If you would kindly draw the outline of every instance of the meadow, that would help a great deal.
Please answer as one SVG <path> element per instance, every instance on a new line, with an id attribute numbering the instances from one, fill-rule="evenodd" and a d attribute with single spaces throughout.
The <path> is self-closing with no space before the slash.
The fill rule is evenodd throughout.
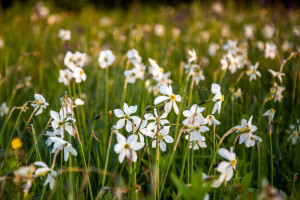
<path id="1" fill-rule="evenodd" d="M 163 5 L 153 6 L 133 5 L 127 10 L 116 9 L 106 10 L 87 5 L 81 11 L 66 11 L 49 4 L 21 5 L 17 4 L 0 13 L 0 199 L 248 199 L 300 199 L 300 183 L 298 177 L 300 170 L 300 116 L 300 14 L 299 9 L 288 9 L 278 6 L 263 7 L 253 6 L 240 7 L 229 1 L 225 4 L 218 3 L 178 5 L 174 7 Z"/>

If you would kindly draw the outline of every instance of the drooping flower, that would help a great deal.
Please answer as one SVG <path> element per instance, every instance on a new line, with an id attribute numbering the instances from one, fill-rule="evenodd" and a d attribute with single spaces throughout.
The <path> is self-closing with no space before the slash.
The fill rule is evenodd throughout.
<path id="1" fill-rule="evenodd" d="M 116 58 L 114 54 L 113 54 L 111 50 L 104 50 L 100 52 L 99 55 L 98 61 L 101 68 L 107 68 L 112 65 L 112 64 L 115 60 Z"/>
<path id="2" fill-rule="evenodd" d="M 216 119 L 215 118 L 213 115 L 207 115 L 207 116 L 204 120 L 204 124 L 215 125 L 220 125 L 221 123 Z"/>
<path id="3" fill-rule="evenodd" d="M 22 185 L 24 194 L 25 198 L 26 197 L 32 184 L 34 178 L 34 174 L 36 167 L 35 169 L 34 165 L 29 165 L 31 166 L 21 167 L 17 170 L 13 172 L 15 177 L 14 180 L 15 184 L 18 185 L 20 181 L 21 182 L 26 182 Z"/>
<path id="4" fill-rule="evenodd" d="M 214 101 L 215 103 L 212 114 L 214 114 L 218 109 L 218 113 L 220 113 L 222 101 L 224 101 L 224 95 L 221 94 L 221 88 L 218 84 L 214 83 L 213 83 L 211 87 L 211 92 L 216 95 L 212 98 L 213 103 Z"/>
<path id="5" fill-rule="evenodd" d="M 122 118 L 120 119 L 119 119 L 116 125 L 116 128 L 119 129 L 123 128 L 126 122 L 126 128 L 127 132 L 131 132 L 133 130 L 132 127 L 133 126 L 132 121 L 134 122 L 134 126 L 138 126 L 141 120 L 139 117 L 135 116 L 129 116 L 137 111 L 137 105 L 128 107 L 129 106 L 125 103 L 124 102 L 123 110 L 119 109 L 115 109 L 114 112 L 114 113 L 118 118 Z"/>
<path id="6" fill-rule="evenodd" d="M 252 147 L 254 146 L 256 142 L 262 142 L 262 139 L 258 136 L 255 135 L 251 132 L 246 132 L 248 133 L 244 133 L 240 136 L 239 140 L 239 144 L 242 144 L 244 142 L 246 147 Z"/>
<path id="7" fill-rule="evenodd" d="M 154 103 L 156 105 L 164 101 L 171 100 L 167 102 L 164 107 L 165 112 L 169 113 L 171 110 L 173 105 L 174 110 L 177 115 L 179 114 L 179 110 L 177 105 L 176 102 L 181 102 L 181 97 L 182 96 L 173 94 L 172 88 L 170 84 L 169 87 L 168 87 L 164 85 L 160 86 L 160 93 L 161 93 L 168 96 L 159 96 L 155 98 Z"/>
<path id="8" fill-rule="evenodd" d="M 48 165 L 41 161 L 37 161 L 33 163 L 37 166 L 41 168 L 36 169 L 35 173 L 35 177 L 37 177 L 47 175 L 47 177 L 44 183 L 44 185 L 47 185 L 49 182 L 49 186 L 51 190 L 54 188 L 55 181 L 55 177 L 57 174 L 55 170 L 49 168 Z"/>
<path id="9" fill-rule="evenodd" d="M 219 155 L 227 160 L 228 161 L 221 161 L 218 165 L 216 170 L 221 173 L 221 174 L 218 180 L 214 183 L 213 182 L 213 187 L 219 187 L 225 179 L 226 182 L 230 180 L 233 176 L 233 172 L 236 168 L 236 166 L 237 162 L 235 153 L 233 151 L 233 147 L 231 147 L 230 153 L 227 149 L 223 148 L 220 148 L 218 151 Z"/>
<path id="10" fill-rule="evenodd" d="M 276 110 L 272 108 L 268 110 L 262 115 L 265 116 L 269 117 L 272 122 L 274 117 Z"/>
<path id="11" fill-rule="evenodd" d="M 136 151 L 137 151 L 143 148 L 145 144 L 140 142 L 137 142 L 138 136 L 134 134 L 130 135 L 127 139 L 122 135 L 119 133 L 117 133 L 117 141 L 118 143 L 114 145 L 114 150 L 118 155 L 119 153 L 119 161 L 121 164 L 124 160 L 125 156 L 130 160 L 133 162 L 136 162 L 137 160 L 137 155 Z"/>
<path id="12" fill-rule="evenodd" d="M 40 109 L 34 114 L 37 115 L 38 115 L 42 113 L 43 109 L 45 109 L 49 104 L 42 95 L 38 94 L 35 94 L 34 97 L 35 97 L 35 101 L 30 105 L 33 107 L 37 107 Z"/>
<path id="13" fill-rule="evenodd" d="M 64 160 L 67 161 L 69 157 L 70 152 L 72 155 L 77 156 L 77 152 L 76 151 L 69 142 L 66 141 L 58 137 L 49 137 L 49 142 L 50 144 L 54 143 L 53 148 L 51 152 L 51 153 L 55 153 L 58 149 L 63 150 L 64 150 Z"/>
<path id="14" fill-rule="evenodd" d="M 274 70 L 270 69 L 267 70 L 272 74 L 273 78 L 279 78 L 277 79 L 281 82 L 279 83 L 282 83 L 282 76 L 285 76 L 285 74 L 280 72 L 275 72 Z"/>

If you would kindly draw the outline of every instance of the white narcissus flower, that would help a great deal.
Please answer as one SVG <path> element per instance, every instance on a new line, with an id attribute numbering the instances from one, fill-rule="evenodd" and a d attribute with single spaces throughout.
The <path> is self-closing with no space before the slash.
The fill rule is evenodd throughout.
<path id="1" fill-rule="evenodd" d="M 186 124 L 192 124 L 196 121 L 201 119 L 198 119 L 202 117 L 202 112 L 203 112 L 205 108 L 204 107 L 200 107 L 196 104 L 195 104 L 191 106 L 190 110 L 187 110 L 183 111 L 183 115 L 187 118 L 181 123 Z"/>
<path id="2" fill-rule="evenodd" d="M 68 85 L 69 81 L 71 80 L 73 75 L 72 76 L 72 72 L 68 69 L 63 69 L 65 70 L 59 70 L 59 77 L 58 82 L 60 83 L 64 83 L 64 85 Z"/>
<path id="3" fill-rule="evenodd" d="M 262 139 L 258 136 L 254 135 L 250 132 L 246 132 L 248 133 L 244 133 L 240 136 L 239 140 L 239 144 L 242 144 L 244 142 L 247 148 L 248 147 L 252 147 L 254 146 L 256 142 L 262 142 Z"/>
<path id="4" fill-rule="evenodd" d="M 74 154 L 72 155 L 77 156 L 77 152 L 76 151 L 69 142 L 66 141 L 58 137 L 49 137 L 48 139 L 51 144 L 54 143 L 53 148 L 51 152 L 51 153 L 55 153 L 57 150 L 58 149 L 64 150 L 64 160 L 67 161 L 69 157 L 69 153 Z"/>
<path id="5" fill-rule="evenodd" d="M 248 121 L 248 123 L 246 119 L 242 119 L 240 127 L 239 125 L 234 127 L 238 129 L 237 130 L 236 132 L 250 132 L 252 133 L 256 131 L 257 129 L 258 128 L 254 125 L 252 125 L 252 122 L 253 116 L 251 115 Z"/>
<path id="6" fill-rule="evenodd" d="M 193 48 L 193 50 L 188 50 L 188 55 L 190 56 L 188 60 L 189 63 L 196 62 L 198 58 L 196 54 L 196 52 Z"/>
<path id="7" fill-rule="evenodd" d="M 166 151 L 166 143 L 173 143 L 174 140 L 173 139 L 169 134 L 168 136 L 169 131 L 169 127 L 166 126 L 162 128 L 159 132 L 157 136 L 154 136 L 157 134 L 155 133 L 149 137 L 151 137 L 154 138 L 152 142 L 152 148 L 156 148 L 156 140 L 158 140 L 158 144 L 161 150 L 164 152 Z"/>
<path id="8" fill-rule="evenodd" d="M 2 117 L 7 114 L 9 109 L 6 102 L 3 102 L 0 107 L 0 117 Z"/>
<path id="9" fill-rule="evenodd" d="M 134 126 L 138 126 L 141 120 L 139 117 L 135 116 L 129 116 L 132 114 L 136 112 L 137 110 L 137 105 L 128 107 L 129 106 L 125 103 L 124 102 L 123 110 L 119 109 L 115 109 L 114 112 L 115 116 L 122 119 L 119 119 L 116 125 L 116 128 L 119 129 L 123 128 L 126 122 L 126 128 L 127 132 L 131 132 L 132 130 L 132 125 L 133 127 L 131 120 L 134 122 Z"/>
<path id="10" fill-rule="evenodd" d="M 219 155 L 229 161 L 221 161 L 218 165 L 216 170 L 221 173 L 221 176 L 223 175 L 224 177 L 220 177 L 218 181 L 220 183 L 221 181 L 221 184 L 224 180 L 229 181 L 233 176 L 233 172 L 236 168 L 236 166 L 237 162 L 235 153 L 233 151 L 233 147 L 231 147 L 231 151 L 230 152 L 226 149 L 224 148 L 220 148 L 218 151 Z M 216 187 L 218 187 L 217 185 Z"/>
<path id="11" fill-rule="evenodd" d="M 151 74 L 152 74 L 154 80 L 157 80 L 155 81 L 160 82 L 161 78 L 162 80 L 164 70 L 158 65 L 156 61 L 150 58 L 148 58 L 148 62 L 150 63 L 149 72 Z"/>
<path id="12" fill-rule="evenodd" d="M 121 164 L 124 160 L 125 156 L 130 160 L 134 162 L 138 161 L 137 160 L 137 155 L 136 151 L 137 151 L 143 148 L 145 144 L 140 142 L 137 142 L 138 136 L 134 134 L 130 135 L 127 139 L 122 135 L 119 133 L 117 133 L 117 141 L 118 143 L 114 145 L 114 150 L 118 155 L 119 153 L 119 161 Z"/>
<path id="13" fill-rule="evenodd" d="M 253 116 L 251 116 L 248 121 L 244 119 L 242 119 L 241 126 L 236 126 L 237 130 L 236 132 L 240 132 L 242 133 L 240 136 L 239 140 L 239 144 L 245 143 L 246 147 L 253 147 L 255 144 L 255 142 L 260 142 L 263 140 L 258 136 L 252 134 L 257 130 L 257 127 L 254 125 L 252 125 L 252 120 Z"/>
<path id="14" fill-rule="evenodd" d="M 155 130 L 156 131 L 158 119 L 158 114 L 156 108 L 154 108 L 154 115 L 150 113 L 145 114 L 145 119 L 148 120 L 152 120 L 150 121 L 154 120 L 155 121 L 151 122 L 147 125 L 147 129 L 151 131 L 151 130 Z M 160 119 L 160 125 L 162 125 L 162 126 L 170 122 L 164 118 L 168 117 L 167 116 L 168 114 L 167 112 L 163 112 L 165 113 L 161 114 Z"/>
<path id="15" fill-rule="evenodd" d="M 276 110 L 272 108 L 268 110 L 262 115 L 265 116 L 269 117 L 272 122 L 274 117 Z"/>
<path id="16" fill-rule="evenodd" d="M 200 148 L 206 148 L 207 146 L 205 142 L 205 137 L 204 137 L 199 134 L 197 134 L 190 143 L 189 146 L 189 148 L 193 148 L 193 150 L 198 150 Z"/>
<path id="17" fill-rule="evenodd" d="M 140 127 L 138 126 L 140 125 L 136 125 L 134 129 L 133 133 L 138 135 L 138 137 L 140 140 L 140 142 L 144 143 L 144 135 L 148 136 L 149 137 L 154 134 L 152 131 L 147 129 L 147 120 L 143 120 Z M 139 131 L 138 129 L 139 127 Z"/>
<path id="18" fill-rule="evenodd" d="M 75 105 L 79 106 L 80 105 L 84 105 L 84 101 L 79 98 L 78 98 L 74 101 Z"/>
<path id="19" fill-rule="evenodd" d="M 35 177 L 37 177 L 47 175 L 47 177 L 44 183 L 44 185 L 47 185 L 49 182 L 49 186 L 51 190 L 54 188 L 55 180 L 55 176 L 57 175 L 56 171 L 53 171 L 55 170 L 49 168 L 45 163 L 40 161 L 36 161 L 35 163 L 34 161 L 34 165 L 41 167 L 39 168 L 35 171 Z"/>
<path id="20" fill-rule="evenodd" d="M 223 49 L 228 51 L 228 53 L 233 54 L 235 54 L 237 51 L 238 50 L 237 45 L 237 40 L 229 40 L 228 39 L 227 44 L 223 45 Z"/>
<path id="21" fill-rule="evenodd" d="M 71 31 L 69 30 L 60 29 L 59 32 L 58 37 L 59 35 L 59 39 L 60 37 L 62 41 L 66 41 L 71 39 Z"/>
<path id="22" fill-rule="evenodd" d="M 111 50 L 104 50 L 100 52 L 99 55 L 98 61 L 101 68 L 106 68 L 112 65 L 112 64 L 115 60 L 116 58 L 114 54 L 113 54 Z"/>
<path id="23" fill-rule="evenodd" d="M 169 113 L 171 110 L 173 105 L 174 110 L 177 115 L 179 114 L 179 110 L 177 105 L 176 102 L 181 102 L 181 97 L 182 96 L 173 94 L 172 88 L 170 84 L 169 87 L 163 85 L 161 86 L 160 87 L 160 93 L 161 93 L 168 96 L 159 96 L 155 98 L 154 103 L 156 105 L 164 101 L 169 100 L 165 105 L 164 108 L 165 112 Z"/>
<path id="24" fill-rule="evenodd" d="M 67 52 L 64 58 L 64 63 L 68 69 L 69 68 L 71 70 L 72 70 L 76 67 L 77 67 L 75 60 L 74 56 L 75 58 L 75 56 L 72 52 L 68 51 Z"/>
<path id="25" fill-rule="evenodd" d="M 250 39 L 254 37 L 254 29 L 253 25 L 249 24 L 251 25 L 248 24 L 244 26 L 244 34 L 247 39 Z"/>
<path id="26" fill-rule="evenodd" d="M 259 64 L 258 61 L 255 65 L 251 65 L 249 71 L 248 69 L 246 73 L 249 77 L 250 81 L 255 80 L 256 80 L 256 76 L 257 76 L 261 77 L 261 73 L 257 70 Z"/>
<path id="27" fill-rule="evenodd" d="M 211 43 L 209 46 L 208 50 L 208 54 L 213 57 L 215 56 L 217 51 L 219 48 L 219 44 L 215 43 Z"/>
<path id="28" fill-rule="evenodd" d="M 217 121 L 213 115 L 206 115 L 208 116 L 204 119 L 204 121 L 205 119 L 204 124 L 215 125 L 220 125 L 221 124 L 218 120 Z"/>
<path id="29" fill-rule="evenodd" d="M 285 87 L 279 86 L 276 82 L 274 83 L 273 84 L 273 85 L 270 90 L 270 99 L 273 99 L 274 98 L 275 103 L 276 101 L 281 102 L 283 97 L 282 94 L 282 93 L 285 89 Z"/>
<path id="30" fill-rule="evenodd" d="M 34 176 L 35 169 L 34 165 L 29 165 L 31 166 L 21 167 L 17 170 L 13 172 L 15 177 L 14 180 L 14 181 L 17 185 L 20 181 L 25 181 L 25 183 L 26 184 L 22 185 L 25 198 L 26 197 L 31 187 Z"/>
<path id="31" fill-rule="evenodd" d="M 58 134 L 61 135 L 61 138 L 64 138 L 64 130 L 66 130 L 69 134 L 73 136 L 73 131 L 72 122 L 73 124 L 76 120 L 70 117 L 67 117 L 67 112 L 65 108 L 61 108 L 60 111 L 60 113 L 58 113 L 55 111 L 50 110 L 50 115 L 53 119 L 53 122 L 52 120 L 51 124 L 53 128 L 58 130 L 59 131 Z"/>
<path id="32" fill-rule="evenodd" d="M 280 82 L 281 84 L 282 82 L 282 76 L 285 76 L 285 74 L 280 72 L 275 72 L 274 70 L 270 69 L 267 70 L 272 74 L 272 75 L 275 79 L 277 77 Z"/>
<path id="33" fill-rule="evenodd" d="M 205 127 L 205 121 L 203 117 L 202 116 L 198 119 L 200 120 L 195 121 L 194 124 L 187 124 L 188 128 L 187 130 L 189 134 L 186 135 L 185 138 L 190 141 L 192 141 L 199 137 L 198 135 L 202 135 L 200 134 L 208 131 L 209 131 L 209 129 L 206 125 Z"/>
<path id="34" fill-rule="evenodd" d="M 82 53 L 77 51 L 74 53 L 68 51 L 65 56 L 64 59 L 64 63 L 70 70 L 74 71 L 74 68 L 77 67 L 84 67 L 88 62 L 88 58 L 86 54 L 87 53 Z"/>
<path id="35" fill-rule="evenodd" d="M 40 109 L 36 112 L 35 116 L 36 115 L 38 115 L 42 113 L 43 109 L 47 109 L 46 108 L 49 104 L 42 95 L 38 94 L 36 94 L 34 95 L 35 99 L 34 103 L 31 104 L 32 107 L 36 107 Z"/>
<path id="36" fill-rule="evenodd" d="M 86 80 L 86 75 L 83 69 L 79 67 L 75 67 L 74 69 L 73 67 L 73 73 L 72 75 L 75 80 L 76 83 L 78 83 L 82 82 Z"/>
<path id="37" fill-rule="evenodd" d="M 213 103 L 214 101 L 215 103 L 212 113 L 213 115 L 218 109 L 218 113 L 220 113 L 222 101 L 224 101 L 224 95 L 221 94 L 221 88 L 218 84 L 214 83 L 213 83 L 211 87 L 211 92 L 216 95 L 212 98 Z"/>
<path id="38" fill-rule="evenodd" d="M 144 77 L 146 66 L 143 65 L 145 64 L 139 63 L 132 63 L 134 64 L 134 68 L 133 68 L 129 70 L 124 71 L 124 75 L 126 76 L 128 83 L 135 83 L 136 79 L 140 79 L 143 80 L 144 78 Z"/>
<path id="39" fill-rule="evenodd" d="M 131 63 L 139 63 L 143 60 L 142 59 L 139 54 L 139 53 L 136 49 L 132 49 L 128 51 L 127 51 L 126 55 L 128 59 L 129 59 Z"/>
<path id="40" fill-rule="evenodd" d="M 265 51 L 265 58 L 269 58 L 274 59 L 276 55 L 276 49 L 277 49 L 275 44 L 267 43 L 266 42 Z"/>
<path id="41" fill-rule="evenodd" d="M 266 24 L 262 30 L 262 32 L 266 38 L 272 38 L 274 35 L 276 30 L 275 29 L 273 26 Z"/>

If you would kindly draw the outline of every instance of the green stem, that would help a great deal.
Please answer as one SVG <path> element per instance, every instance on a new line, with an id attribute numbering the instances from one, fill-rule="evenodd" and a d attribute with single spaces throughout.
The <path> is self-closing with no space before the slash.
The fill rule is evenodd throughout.
<path id="1" fill-rule="evenodd" d="M 86 173 L 88 172 L 87 165 L 83 149 L 82 144 L 79 142 L 82 155 L 83 161 L 84 161 L 84 165 Z M 90 199 L 93 199 L 93 197 L 91 185 L 90 180 L 88 175 L 88 186 L 90 194 Z"/>
<path id="2" fill-rule="evenodd" d="M 236 128 L 234 127 L 232 128 L 224 134 L 220 140 L 220 141 L 214 154 L 213 159 L 211 163 L 210 167 L 208 171 L 207 176 L 211 175 L 210 174 L 215 161 L 217 153 L 222 143 L 225 138 L 226 137 L 232 133 L 232 132 L 236 131 Z"/>
<path id="3" fill-rule="evenodd" d="M 272 142 L 272 136 L 273 135 L 269 134 L 270 141 L 270 145 L 271 157 L 270 156 L 271 164 L 271 184 L 273 187 L 273 157 Z"/>
<path id="4" fill-rule="evenodd" d="M 185 164 L 188 151 L 189 147 L 189 145 L 190 135 L 187 142 L 187 146 L 186 147 L 184 156 L 181 170 L 180 179 L 181 180 L 182 180 L 185 167 Z"/>
<path id="5" fill-rule="evenodd" d="M 113 132 L 113 130 L 110 135 L 109 142 L 107 150 L 106 157 L 104 172 L 102 183 L 102 187 L 106 186 L 105 185 L 105 182 L 107 169 L 109 156 L 111 144 Z"/>
<path id="6" fill-rule="evenodd" d="M 260 162 L 261 164 L 260 159 L 260 152 L 259 143 L 257 143 L 258 157 L 258 178 L 257 182 L 258 186 L 258 191 L 260 188 Z"/>

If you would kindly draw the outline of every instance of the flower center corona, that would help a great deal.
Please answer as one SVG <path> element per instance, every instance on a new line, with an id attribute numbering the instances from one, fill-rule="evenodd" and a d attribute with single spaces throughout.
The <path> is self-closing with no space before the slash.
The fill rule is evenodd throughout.
<path id="1" fill-rule="evenodd" d="M 232 165 L 230 166 L 235 166 L 236 165 L 236 161 L 235 160 L 231 160 L 230 164 Z"/>
<path id="2" fill-rule="evenodd" d="M 129 144 L 125 144 L 124 147 L 125 149 L 129 149 L 130 148 Z"/>
<path id="3" fill-rule="evenodd" d="M 130 117 L 127 113 L 124 117 L 125 120 L 128 120 Z"/>
<path id="4" fill-rule="evenodd" d="M 171 96 L 170 94 L 170 98 L 173 102 L 176 98 L 176 97 L 173 93 Z"/>

